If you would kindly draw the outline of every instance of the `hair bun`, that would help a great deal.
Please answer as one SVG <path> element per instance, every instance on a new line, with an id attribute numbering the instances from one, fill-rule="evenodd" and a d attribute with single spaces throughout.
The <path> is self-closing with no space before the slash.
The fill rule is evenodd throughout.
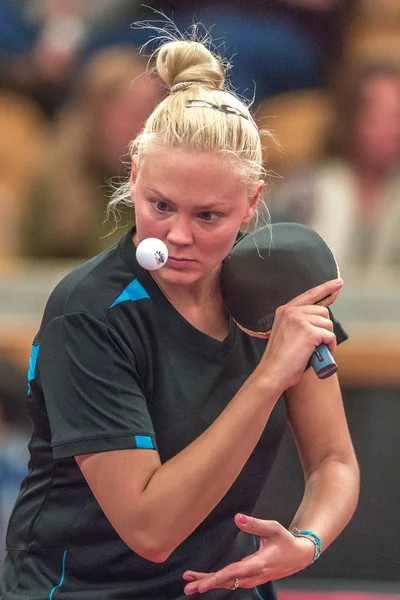
<path id="1" fill-rule="evenodd" d="M 215 56 L 201 42 L 187 41 L 173 41 L 162 45 L 158 52 L 156 68 L 161 78 L 170 89 L 174 86 L 181 83 L 197 82 L 200 85 L 214 89 L 222 89 L 224 84 L 225 76 L 223 67 L 221 61 Z"/>

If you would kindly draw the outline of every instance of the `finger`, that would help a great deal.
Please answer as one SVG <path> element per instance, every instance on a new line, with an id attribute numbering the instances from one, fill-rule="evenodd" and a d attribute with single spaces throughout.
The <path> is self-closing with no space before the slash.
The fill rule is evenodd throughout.
<path id="1" fill-rule="evenodd" d="M 326 329 L 318 327 L 315 327 L 313 333 L 313 342 L 315 349 L 321 344 L 326 345 L 330 351 L 334 351 L 336 348 L 336 338 L 335 333 Z"/>
<path id="2" fill-rule="evenodd" d="M 240 580 L 244 580 L 247 578 L 260 578 L 263 571 L 263 566 L 261 560 L 253 555 L 253 560 L 251 561 L 232 563 L 219 571 L 218 571 L 206 578 L 204 578 L 194 584 L 189 584 L 188 587 L 192 586 L 197 587 L 197 592 L 202 593 L 210 589 L 224 588 L 228 588 L 232 586 L 236 578 Z"/>
<path id="3" fill-rule="evenodd" d="M 218 588 L 208 587 L 205 589 L 202 588 L 200 589 L 197 587 L 193 589 L 189 589 L 189 585 L 185 587 L 184 592 L 187 595 L 192 595 L 196 593 L 204 593 L 212 589 L 232 589 L 236 580 L 236 576 L 235 579 L 227 580 L 219 585 Z M 237 589 L 242 588 L 251 589 L 267 581 L 266 577 L 244 577 L 239 580 L 239 584 Z"/>
<path id="4" fill-rule="evenodd" d="M 210 575 L 210 573 L 198 572 L 188 570 L 182 576 L 184 580 L 189 582 L 202 579 Z"/>
<path id="5" fill-rule="evenodd" d="M 259 575 L 255 577 L 247 577 L 237 578 L 239 580 L 239 584 L 237 589 L 243 588 L 244 589 L 252 589 L 259 585 L 267 582 L 268 578 L 265 576 L 260 577 Z M 224 584 L 220 586 L 220 588 L 227 589 L 232 589 L 233 586 L 236 580 L 236 577 L 234 579 L 224 582 Z M 205 593 L 200 591 L 199 591 L 199 593 Z M 208 588 L 211 589 L 213 588 Z"/>
<path id="6" fill-rule="evenodd" d="M 201 580 L 211 576 L 215 574 L 215 572 L 207 572 L 209 573 L 201 572 L 197 572 L 189 570 L 183 574 L 183 579 L 188 582 L 198 582 Z M 240 561 L 242 565 L 246 565 L 247 562 L 252 561 L 254 555 L 259 553 L 260 551 L 258 550 L 253 554 L 246 556 Z"/>
<path id="7" fill-rule="evenodd" d="M 187 595 L 191 595 L 198 592 L 200 590 L 198 590 L 200 583 L 210 577 L 214 573 L 196 573 L 198 577 L 194 577 L 193 580 L 189 580 L 189 581 L 184 577 L 185 580 L 188 581 L 187 583 L 184 588 L 184 593 Z"/>
<path id="8" fill-rule="evenodd" d="M 309 323 L 313 326 L 322 329 L 324 329 L 330 332 L 333 332 L 334 328 L 333 323 L 331 320 L 321 316 L 311 314 L 309 317 Z"/>
<path id="9" fill-rule="evenodd" d="M 328 343 L 326 345 L 332 355 L 336 353 L 335 352 L 337 347 L 337 342 L 336 335 L 334 335 L 334 338 Z"/>
<path id="10" fill-rule="evenodd" d="M 298 296 L 289 302 L 286 306 L 300 306 L 310 304 L 314 304 L 335 293 L 339 291 L 343 284 L 343 280 L 341 278 L 326 282 L 309 290 Z"/>
<path id="11" fill-rule="evenodd" d="M 334 328 L 332 320 L 317 316 L 311 316 L 309 321 L 311 325 L 317 329 L 316 334 L 322 340 L 316 343 L 316 346 L 320 344 L 320 343 L 324 343 L 332 354 L 335 352 L 337 344 L 336 336 L 334 332 Z"/>
<path id="12" fill-rule="evenodd" d="M 270 520 L 258 519 L 254 517 L 241 514 L 237 514 L 235 517 L 235 522 L 238 527 L 243 531 L 247 533 L 262 537 L 268 537 L 279 533 L 284 530 L 283 526 L 276 521 Z"/>
<path id="13" fill-rule="evenodd" d="M 310 305 L 306 305 L 299 307 L 292 308 L 291 310 L 298 310 L 302 312 L 303 314 L 320 316 L 326 318 L 330 320 L 329 310 L 325 307 L 317 304 L 314 304 Z"/>

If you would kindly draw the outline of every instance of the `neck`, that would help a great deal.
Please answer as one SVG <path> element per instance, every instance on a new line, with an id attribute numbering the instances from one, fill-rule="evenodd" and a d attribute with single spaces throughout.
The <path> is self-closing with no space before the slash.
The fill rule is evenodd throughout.
<path id="1" fill-rule="evenodd" d="M 206 277 L 190 285 L 179 285 L 169 284 L 162 279 L 157 271 L 150 272 L 150 274 L 158 286 L 171 303 L 176 307 L 189 307 L 194 308 L 204 306 L 207 302 L 211 301 L 215 302 L 216 299 L 220 297 L 219 279 L 220 271 L 220 266 Z"/>
<path id="2" fill-rule="evenodd" d="M 229 324 L 228 317 L 219 286 L 219 268 L 205 280 L 200 281 L 193 285 L 169 285 L 158 277 L 156 272 L 151 273 L 153 278 L 170 303 L 180 314 L 187 321 L 196 328 L 211 337 L 221 342 L 226 339 L 229 331 Z"/>

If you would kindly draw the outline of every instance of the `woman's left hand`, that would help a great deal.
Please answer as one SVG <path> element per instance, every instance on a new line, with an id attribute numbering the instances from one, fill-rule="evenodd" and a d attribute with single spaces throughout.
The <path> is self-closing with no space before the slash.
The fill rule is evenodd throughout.
<path id="1" fill-rule="evenodd" d="M 246 557 L 238 562 L 232 563 L 215 573 L 204 573 L 187 570 L 182 577 L 189 583 L 185 587 L 184 591 L 187 596 L 196 593 L 203 593 L 212 589 L 223 588 L 228 589 L 232 588 L 237 580 L 239 588 L 252 588 L 272 580 L 276 580 L 290 575 L 306 567 L 313 561 L 314 553 L 314 544 L 308 539 L 293 536 L 289 531 L 276 521 L 263 520 L 239 514 L 235 518 L 236 525 L 243 531 L 249 534 L 258 536 L 260 541 L 258 550 L 253 554 Z"/>

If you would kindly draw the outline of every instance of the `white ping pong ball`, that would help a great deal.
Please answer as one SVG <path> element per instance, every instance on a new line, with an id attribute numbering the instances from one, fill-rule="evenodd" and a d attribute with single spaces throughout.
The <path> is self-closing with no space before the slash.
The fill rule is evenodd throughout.
<path id="1" fill-rule="evenodd" d="M 138 262 L 144 269 L 152 271 L 153 270 L 158 270 L 164 266 L 168 258 L 168 250 L 164 242 L 156 238 L 146 238 L 139 243 L 136 250 L 136 257 Z"/>

